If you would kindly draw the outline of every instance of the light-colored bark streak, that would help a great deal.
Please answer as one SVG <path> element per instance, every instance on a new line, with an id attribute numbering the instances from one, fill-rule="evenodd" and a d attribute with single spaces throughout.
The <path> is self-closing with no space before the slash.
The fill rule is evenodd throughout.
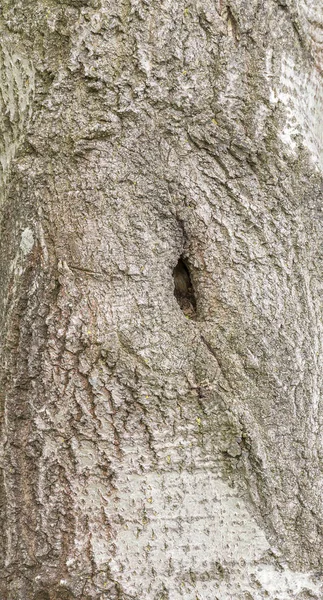
<path id="1" fill-rule="evenodd" d="M 28 122 L 34 89 L 35 84 L 34 79 L 34 71 L 30 62 L 26 57 L 15 52 L 14 44 L 11 45 L 9 36 L 3 35 L 2 29 L 2 37 L 0 45 L 0 110 L 1 114 L 0 123 L 1 142 L 0 149 L 1 186 L 0 191 L 1 196 L 0 201 L 2 201 L 2 197 L 5 192 L 5 186 L 12 161 L 22 139 L 24 128 Z"/>
<path id="2" fill-rule="evenodd" d="M 0 597 L 9 600 L 167 600 L 318 599 L 322 597 L 322 410 L 320 401 L 322 390 L 322 147 L 320 45 L 321 12 L 318 2 L 234 1 L 227 2 L 51 1 L 4 2 L 1 14 L 0 79 L 2 193 L 0 249 L 1 383 Z M 188 268 L 196 300 L 194 320 L 175 298 L 173 272 L 181 256 Z"/>

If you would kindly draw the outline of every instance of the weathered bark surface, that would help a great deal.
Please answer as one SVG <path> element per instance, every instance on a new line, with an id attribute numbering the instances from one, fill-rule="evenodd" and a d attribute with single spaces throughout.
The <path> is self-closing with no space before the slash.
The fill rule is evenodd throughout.
<path id="1" fill-rule="evenodd" d="M 1 455 L 0 598 L 4 600 L 160 600 L 241 600 L 322 598 L 323 523 L 322 362 L 323 267 L 322 258 L 323 9 L 320 0 L 99 0 L 2 0 L 0 17 L 1 311 Z"/>

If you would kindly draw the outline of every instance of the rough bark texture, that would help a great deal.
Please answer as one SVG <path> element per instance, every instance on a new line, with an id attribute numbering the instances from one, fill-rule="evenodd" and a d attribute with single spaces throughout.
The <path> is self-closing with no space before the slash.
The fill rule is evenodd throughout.
<path id="1" fill-rule="evenodd" d="M 323 267 L 322 260 L 323 8 L 319 0 L 2 0 L 0 16 L 1 312 L 1 361 L 0 600 L 295 600 L 323 597 L 323 556 L 322 321 Z"/>

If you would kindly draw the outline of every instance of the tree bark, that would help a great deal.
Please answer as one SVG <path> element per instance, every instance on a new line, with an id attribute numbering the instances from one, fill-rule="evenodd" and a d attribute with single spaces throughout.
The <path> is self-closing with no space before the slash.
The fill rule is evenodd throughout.
<path id="1" fill-rule="evenodd" d="M 0 19 L 0 75 L 1 311 L 0 598 L 4 600 L 239 600 L 323 598 L 322 343 L 322 217 L 323 11 L 320 0 L 150 0 L 2 0 Z"/>

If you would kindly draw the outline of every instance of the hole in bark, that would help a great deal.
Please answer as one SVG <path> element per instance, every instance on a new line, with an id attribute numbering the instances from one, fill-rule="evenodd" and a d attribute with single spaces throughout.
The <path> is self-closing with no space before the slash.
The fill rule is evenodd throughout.
<path id="1" fill-rule="evenodd" d="M 174 295 L 179 305 L 185 316 L 192 319 L 196 319 L 196 301 L 192 282 L 189 269 L 183 257 L 180 258 L 173 271 L 174 285 Z"/>
<path id="2" fill-rule="evenodd" d="M 48 592 L 45 591 L 41 591 L 37 593 L 34 599 L 35 600 L 50 600 L 50 596 Z"/>

